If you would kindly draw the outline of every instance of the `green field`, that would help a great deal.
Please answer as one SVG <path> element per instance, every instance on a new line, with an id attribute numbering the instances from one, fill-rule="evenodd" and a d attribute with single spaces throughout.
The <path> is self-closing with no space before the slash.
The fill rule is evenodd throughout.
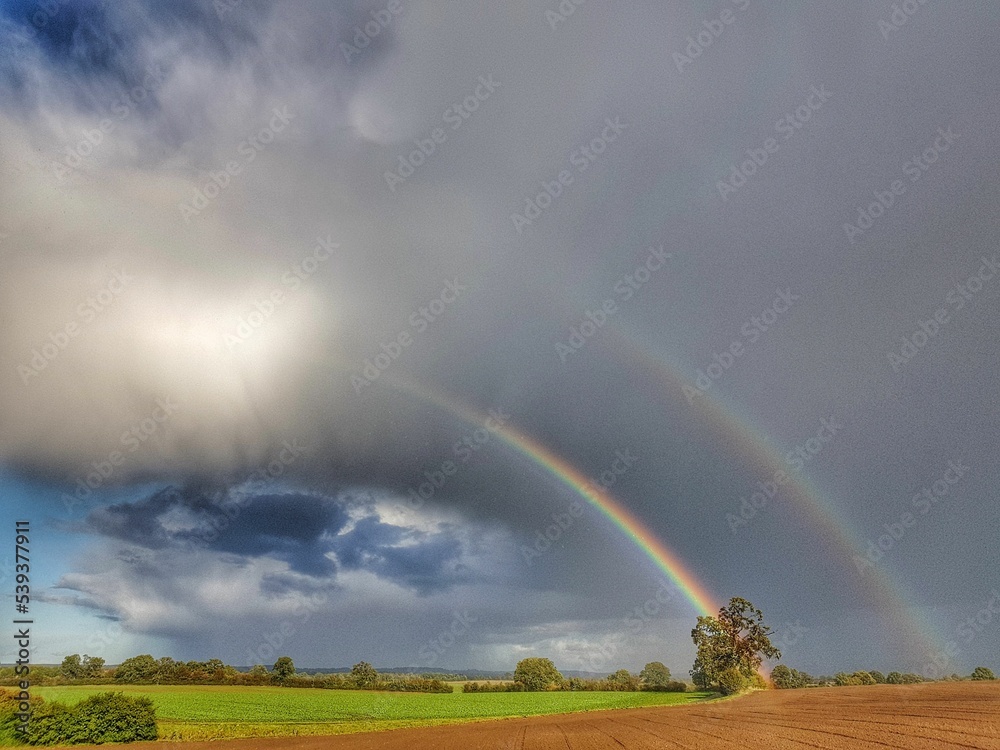
<path id="1" fill-rule="evenodd" d="M 148 695 L 156 705 L 161 738 L 183 740 L 312 734 L 335 734 L 395 728 L 455 723 L 488 718 L 517 717 L 592 710 L 686 703 L 705 698 L 705 693 L 601 692 L 495 693 L 449 694 L 391 693 L 300 688 L 215 686 L 101 686 L 38 687 L 31 692 L 44 698 L 72 704 L 92 694 L 109 690 L 121 691 L 129 695 Z"/>

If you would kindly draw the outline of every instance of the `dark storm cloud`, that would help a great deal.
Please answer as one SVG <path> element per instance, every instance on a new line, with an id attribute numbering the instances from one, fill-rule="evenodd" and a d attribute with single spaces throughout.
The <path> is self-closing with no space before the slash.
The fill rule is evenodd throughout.
<path id="1" fill-rule="evenodd" d="M 467 567 L 460 563 L 462 548 L 460 540 L 447 534 L 447 526 L 435 534 L 418 533 L 383 522 L 376 517 L 370 516 L 357 522 L 350 531 L 339 536 L 332 545 L 340 565 L 348 569 L 370 571 L 380 576 L 414 588 L 421 593 L 444 590 L 470 579 Z"/>
<path id="2" fill-rule="evenodd" d="M 284 486 L 261 495 L 210 541 L 197 529 L 214 496 L 191 491 L 173 504 L 159 496 L 93 511 L 87 524 L 104 542 L 148 551 L 163 573 L 109 554 L 123 586 L 105 605 L 122 612 L 145 576 L 156 579 L 157 608 L 130 604 L 134 624 L 187 635 L 205 622 L 186 607 L 174 622 L 163 616 L 200 580 L 207 608 L 219 581 L 236 574 L 248 599 L 266 591 L 273 606 L 327 576 L 357 592 L 366 576 L 437 602 L 482 600 L 480 561 L 499 553 L 512 596 L 511 639 L 528 638 L 543 593 L 552 597 L 546 623 L 588 620 L 582 602 L 595 590 L 587 627 L 597 632 L 642 593 L 648 575 L 627 544 L 595 513 L 586 516 L 529 567 L 519 553 L 573 498 L 551 473 L 495 437 L 465 461 L 455 446 L 478 429 L 419 392 L 426 389 L 511 413 L 510 421 L 596 479 L 625 448 L 640 459 L 611 489 L 721 597 L 743 593 L 781 621 L 805 613 L 821 659 L 831 653 L 823 623 L 832 610 L 863 639 L 885 602 L 869 601 L 847 549 L 833 550 L 805 507 L 778 496 L 736 537 L 724 520 L 775 468 L 759 461 L 760 449 L 783 458 L 831 415 L 846 427 L 801 473 L 862 546 L 881 535 L 949 459 L 972 466 L 949 505 L 925 517 L 881 562 L 921 612 L 963 611 L 981 593 L 965 571 L 995 569 L 996 439 L 991 334 L 1000 281 L 948 302 L 997 248 L 992 128 L 998 117 L 995 5 L 922 6 L 903 27 L 882 33 L 893 4 L 769 6 L 745 1 L 701 6 L 585 4 L 553 29 L 537 3 L 405 3 L 362 45 L 385 3 L 243 3 L 219 13 L 210 2 L 60 3 L 49 25 L 32 35 L 26 3 L 2 3 L 0 183 L 0 423 L 0 459 L 58 487 L 127 490 L 140 480 L 228 491 L 262 470 Z M 345 486 L 369 487 L 401 506 L 449 460 L 457 467 L 405 521 L 359 502 L 325 506 Z M 941 306 L 950 320 L 900 368 L 888 361 Z M 150 66 L 162 72 L 106 134 L 95 136 L 112 103 L 142 84 Z M 640 287 L 618 287 L 661 244 L 672 258 Z M 904 167 L 949 127 L 958 137 L 913 176 Z M 801 298 L 765 330 L 755 323 L 781 289 Z M 735 9 L 732 23 L 699 54 L 688 53 L 726 8 Z M 689 404 L 679 385 L 700 379 L 720 412 Z M 259 149 L 250 145 L 285 108 L 291 119 Z M 510 221 L 540 196 L 547 205 L 521 231 Z M 93 306 L 116 270 L 130 278 L 123 291 Z M 591 148 L 611 117 L 626 125 L 615 141 Z M 69 576 L 65 582 L 99 601 L 97 578 Z M 214 194 L 187 222 L 177 204 Z M 194 542 L 201 578 L 174 546 Z M 439 302 L 446 281 L 467 288 L 452 304 Z M 150 421 L 164 397 L 178 404 L 165 421 Z M 489 75 L 500 84 L 486 99 L 475 93 Z M 422 641 L 400 626 L 395 637 L 417 649 Z M 319 237 L 338 246 L 320 262 Z M 555 344 L 583 342 L 562 360 Z M 482 529 L 503 529 L 502 551 Z M 390 189 L 385 176 L 414 169 Z M 286 463 L 289 440 L 306 447 Z"/>
<path id="3" fill-rule="evenodd" d="M 371 507 L 313 495 L 273 494 L 229 496 L 169 488 L 138 502 L 112 504 L 93 510 L 77 528 L 134 546 L 122 550 L 117 558 L 136 574 L 155 575 L 152 551 L 197 548 L 229 559 L 269 557 L 288 563 L 290 572 L 318 578 L 335 579 L 337 569 L 363 570 L 423 594 L 445 590 L 475 577 L 461 560 L 465 549 L 455 524 L 443 523 L 428 532 L 384 522 Z M 299 578 L 277 575 L 269 575 L 262 589 L 271 594 L 300 584 Z"/>
<path id="4" fill-rule="evenodd" d="M 318 576 L 333 574 L 335 565 L 325 557 L 328 547 L 322 541 L 324 534 L 336 534 L 348 519 L 344 509 L 339 504 L 319 502 L 314 496 L 288 495 L 268 495 L 245 497 L 239 499 L 214 497 L 195 491 L 180 491 L 171 488 L 157 493 L 144 501 L 111 505 L 96 509 L 87 517 L 85 524 L 92 532 L 151 549 L 195 544 L 216 551 L 249 556 L 270 555 L 287 561 L 293 571 Z"/>

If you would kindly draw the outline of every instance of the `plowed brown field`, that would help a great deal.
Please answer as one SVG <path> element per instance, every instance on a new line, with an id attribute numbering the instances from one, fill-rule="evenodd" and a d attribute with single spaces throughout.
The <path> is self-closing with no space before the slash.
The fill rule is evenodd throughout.
<path id="1" fill-rule="evenodd" d="M 790 748 L 901 748 L 927 750 L 956 747 L 1000 750 L 1000 683 L 965 682 L 896 686 L 876 686 L 759 692 L 734 700 L 684 706 L 601 711 L 520 719 L 493 720 L 468 724 L 327 737 L 293 737 L 183 744 L 184 750 L 336 750 L 344 748 L 379 750 L 411 750 L 429 748 L 437 750 L 539 750 L 560 749 L 582 750 L 668 748 L 751 748 L 755 750 Z M 163 744 L 147 744 L 146 748 L 163 748 Z"/>

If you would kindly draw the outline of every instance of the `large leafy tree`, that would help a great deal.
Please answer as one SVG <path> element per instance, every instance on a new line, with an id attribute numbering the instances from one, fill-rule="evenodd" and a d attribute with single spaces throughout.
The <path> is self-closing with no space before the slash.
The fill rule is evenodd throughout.
<path id="1" fill-rule="evenodd" d="M 125 660 L 117 667 L 114 673 L 115 682 L 128 683 L 145 683 L 152 682 L 157 676 L 159 664 L 151 654 L 142 654 Z"/>
<path id="2" fill-rule="evenodd" d="M 733 692 L 739 689 L 739 674 L 745 680 L 750 680 L 765 658 L 780 658 L 781 654 L 768 638 L 773 632 L 763 621 L 763 614 L 750 601 L 734 596 L 726 607 L 721 607 L 717 616 L 699 616 L 697 622 L 697 627 L 692 630 L 692 638 L 697 649 L 697 657 L 690 673 L 697 683 L 719 686 L 724 692 Z"/>
<path id="3" fill-rule="evenodd" d="M 792 670 L 785 665 L 780 664 L 775 666 L 771 673 L 771 679 L 777 689 L 788 689 L 797 687 Z"/>
<path id="4" fill-rule="evenodd" d="M 815 680 L 807 673 L 792 669 L 782 664 L 778 664 L 773 669 L 770 676 L 775 687 L 779 689 L 800 688 L 810 684 Z"/>
<path id="5" fill-rule="evenodd" d="M 626 669 L 620 669 L 608 676 L 607 681 L 615 685 L 618 689 L 630 691 L 634 691 L 638 690 L 640 686 L 640 682 L 637 676 L 632 674 Z"/>
<path id="6" fill-rule="evenodd" d="M 665 687 L 671 680 L 671 675 L 669 670 L 662 662 L 650 662 L 642 669 L 639 675 L 647 687 L 654 688 Z"/>
<path id="7" fill-rule="evenodd" d="M 354 682 L 360 687 L 369 687 L 375 684 L 379 680 L 379 675 L 376 669 L 369 663 L 362 661 L 352 666 L 351 672 L 351 676 Z"/>
<path id="8" fill-rule="evenodd" d="M 82 659 L 81 666 L 82 672 L 85 677 L 94 678 L 101 676 L 105 665 L 105 661 L 102 657 L 90 656 L 85 654 Z"/>
<path id="9" fill-rule="evenodd" d="M 289 656 L 281 656 L 276 661 L 272 669 L 272 673 L 277 681 L 283 681 L 295 674 L 295 669 L 293 661 Z"/>
<path id="10" fill-rule="evenodd" d="M 563 682 L 563 677 L 549 658 L 531 657 L 519 661 L 514 672 L 514 681 L 523 685 L 526 691 L 538 691 L 545 690 L 550 684 Z"/>
<path id="11" fill-rule="evenodd" d="M 71 679 L 75 679 L 83 676 L 84 672 L 79 654 L 73 654 L 65 657 L 60 666 L 60 671 L 63 676 Z"/>

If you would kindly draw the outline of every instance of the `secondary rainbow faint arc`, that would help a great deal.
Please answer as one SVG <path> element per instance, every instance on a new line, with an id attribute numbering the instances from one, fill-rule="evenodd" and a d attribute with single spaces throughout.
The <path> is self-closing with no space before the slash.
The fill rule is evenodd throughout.
<path id="1" fill-rule="evenodd" d="M 702 615 L 714 614 L 719 608 L 717 601 L 674 552 L 670 549 L 631 512 L 609 493 L 597 487 L 592 480 L 569 462 L 535 439 L 508 424 L 504 424 L 491 430 L 508 446 L 542 467 L 583 498 L 609 520 L 649 558 L 677 587 L 694 608 Z M 430 390 L 383 374 L 382 379 L 392 386 L 425 400 L 471 424 L 484 424 L 487 416 L 451 397 L 446 397 Z"/>
<path id="2" fill-rule="evenodd" d="M 748 463 L 774 473 L 782 470 L 790 479 L 782 488 L 782 497 L 791 498 L 798 507 L 806 512 L 814 525 L 822 530 L 826 539 L 837 547 L 842 561 L 852 568 L 854 556 L 864 557 L 864 552 L 854 540 L 848 523 L 840 518 L 836 509 L 813 488 L 804 477 L 789 469 L 775 449 L 756 431 L 707 393 L 700 393 L 691 405 L 700 415 L 699 421 L 714 430 L 722 441 Z M 894 623 L 904 626 L 920 639 L 922 648 L 928 653 L 936 650 L 940 639 L 936 637 L 932 626 L 922 622 L 913 615 L 904 597 L 900 594 L 901 584 L 890 581 L 882 568 L 867 571 L 864 581 L 877 589 L 876 594 L 890 604 Z M 622 360 L 642 363 L 677 392 L 682 392 L 682 386 L 692 384 L 675 367 L 652 354 L 640 343 L 619 327 L 611 327 L 608 336 L 625 354 Z"/>

